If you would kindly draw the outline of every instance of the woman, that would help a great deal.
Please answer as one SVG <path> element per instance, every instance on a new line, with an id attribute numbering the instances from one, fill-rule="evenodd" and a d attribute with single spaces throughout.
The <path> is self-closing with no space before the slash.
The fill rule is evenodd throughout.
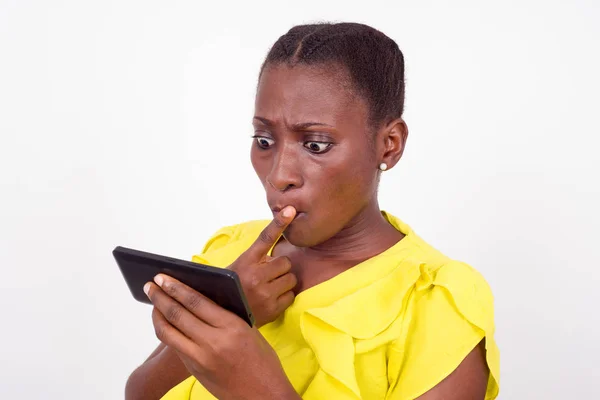
<path id="1" fill-rule="evenodd" d="M 129 378 L 125 394 L 128 399 L 318 399 L 494 399 L 498 394 L 499 354 L 493 337 L 494 329 L 492 295 L 485 281 L 475 270 L 434 250 L 397 218 L 378 209 L 377 189 L 381 173 L 394 167 L 402 155 L 409 130 L 402 118 L 404 95 L 404 60 L 396 42 L 366 25 L 345 23 L 296 26 L 275 43 L 262 66 L 256 95 L 252 163 L 264 187 L 274 219 L 223 228 L 212 237 L 194 261 L 234 269 L 239 275 L 257 322 L 255 329 L 171 277 L 160 275 L 144 288 L 154 305 L 153 322 L 161 344 Z"/>

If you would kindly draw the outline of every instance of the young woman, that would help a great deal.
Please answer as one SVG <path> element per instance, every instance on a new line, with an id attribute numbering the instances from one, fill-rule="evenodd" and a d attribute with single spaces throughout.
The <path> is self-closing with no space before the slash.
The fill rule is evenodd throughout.
<path id="1" fill-rule="evenodd" d="M 255 135 L 251 153 L 252 164 L 264 188 L 274 220 L 249 222 L 219 230 L 193 260 L 237 271 L 258 323 L 253 327 L 172 278 L 160 275 L 144 287 L 154 305 L 153 322 L 161 344 L 129 378 L 126 389 L 127 399 L 387 399 L 394 400 L 423 399 L 493 399 L 498 395 L 499 355 L 494 339 L 493 299 L 486 281 L 470 266 L 451 259 L 432 248 L 398 218 L 379 209 L 377 191 L 381 174 L 395 166 L 403 153 L 409 130 L 402 118 L 404 98 L 404 58 L 396 43 L 379 31 L 357 23 L 297 25 L 275 43 L 261 68 L 253 122 Z"/>

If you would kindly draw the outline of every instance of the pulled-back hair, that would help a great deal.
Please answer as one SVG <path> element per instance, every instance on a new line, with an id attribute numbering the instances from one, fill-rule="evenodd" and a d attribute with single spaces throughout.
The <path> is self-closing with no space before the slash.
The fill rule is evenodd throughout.
<path id="1" fill-rule="evenodd" d="M 270 50 L 261 68 L 261 76 L 265 66 L 281 64 L 326 66 L 331 63 L 342 67 L 349 73 L 352 89 L 366 100 L 369 108 L 370 122 L 377 127 L 402 116 L 404 105 L 405 86 L 404 81 L 404 57 L 397 44 L 383 33 L 367 25 L 355 23 L 321 23 L 295 26 L 277 40 Z"/>

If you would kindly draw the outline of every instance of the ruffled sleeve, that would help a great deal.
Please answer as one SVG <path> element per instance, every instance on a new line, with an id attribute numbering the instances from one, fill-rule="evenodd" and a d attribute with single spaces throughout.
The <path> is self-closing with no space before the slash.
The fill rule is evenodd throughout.
<path id="1" fill-rule="evenodd" d="M 490 371 L 486 396 L 486 400 L 497 398 L 499 387 L 499 353 L 494 338 L 493 298 L 489 287 L 483 277 L 474 269 L 463 263 L 452 261 L 433 272 L 421 271 L 419 279 L 416 284 L 411 303 L 407 309 L 405 319 L 410 321 L 406 334 L 402 338 L 391 345 L 389 354 L 388 373 L 390 384 L 388 400 L 405 400 L 414 399 L 431 389 L 453 372 L 481 340 L 485 339 L 487 361 Z"/>
<path id="2" fill-rule="evenodd" d="M 193 256 L 192 261 L 213 266 L 225 268 L 238 258 L 256 239 L 268 222 L 259 220 L 248 222 L 243 224 L 225 227 L 217 231 L 206 243 L 201 253 Z"/>

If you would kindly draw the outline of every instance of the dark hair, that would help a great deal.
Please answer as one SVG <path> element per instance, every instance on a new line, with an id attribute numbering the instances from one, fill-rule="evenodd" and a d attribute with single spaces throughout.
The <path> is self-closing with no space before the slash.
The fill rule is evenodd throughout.
<path id="1" fill-rule="evenodd" d="M 301 64 L 307 65 L 338 64 L 349 72 L 352 83 L 352 88 L 366 100 L 369 108 L 371 123 L 377 127 L 403 115 L 405 87 L 404 82 L 404 57 L 397 44 L 383 33 L 367 25 L 355 23 L 321 23 L 295 26 L 277 40 L 270 50 L 261 68 L 261 76 L 265 66 L 286 63 L 290 65 Z"/>

